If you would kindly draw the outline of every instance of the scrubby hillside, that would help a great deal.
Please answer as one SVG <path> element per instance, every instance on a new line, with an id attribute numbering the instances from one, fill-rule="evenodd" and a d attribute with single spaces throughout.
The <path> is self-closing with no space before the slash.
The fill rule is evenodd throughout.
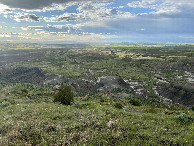
<path id="1" fill-rule="evenodd" d="M 0 56 L 0 145 L 4 146 L 11 145 L 90 145 L 190 145 L 194 145 L 194 104 L 193 100 L 194 68 L 193 64 L 194 56 L 194 49 L 193 45 L 174 45 L 170 46 L 162 45 L 158 46 L 142 45 L 98 47 L 89 46 L 81 48 L 59 45 L 58 47 L 49 49 L 49 44 L 45 49 L 15 50 L 2 50 Z M 59 94 L 60 86 L 66 84 L 70 85 L 74 94 L 74 101 L 71 97 L 70 105 L 62 105 L 60 100 L 65 98 Z"/>
<path id="2" fill-rule="evenodd" d="M 56 104 L 51 101 L 44 102 L 39 100 L 37 101 L 30 101 L 24 97 L 18 98 L 11 98 L 1 99 L 0 106 L 0 145 L 4 146 L 13 145 L 127 145 L 190 145 L 190 146 L 194 144 L 194 111 L 188 108 L 172 107 L 171 109 L 146 105 L 139 106 L 135 106 L 134 101 L 117 99 L 110 99 L 102 97 L 91 97 L 90 96 L 83 98 L 77 97 L 74 104 L 68 106 Z"/>

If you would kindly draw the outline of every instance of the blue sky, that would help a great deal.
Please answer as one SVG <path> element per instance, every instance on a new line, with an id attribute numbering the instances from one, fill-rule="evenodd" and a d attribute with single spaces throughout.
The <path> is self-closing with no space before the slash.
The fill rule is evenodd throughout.
<path id="1" fill-rule="evenodd" d="M 46 42 L 51 43 L 82 42 L 169 42 L 190 43 L 194 43 L 194 0 L 97 0 L 21 0 L 0 0 L 0 41 L 19 42 Z"/>

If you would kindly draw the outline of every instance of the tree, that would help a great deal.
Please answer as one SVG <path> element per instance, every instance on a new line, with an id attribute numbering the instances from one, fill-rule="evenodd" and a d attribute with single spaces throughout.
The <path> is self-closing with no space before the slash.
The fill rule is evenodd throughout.
<path id="1" fill-rule="evenodd" d="M 61 104 L 70 105 L 72 101 L 73 103 L 74 101 L 73 95 L 74 97 L 71 86 L 67 85 L 62 85 L 62 87 L 61 85 L 59 89 L 54 96 L 54 102 L 60 102 Z"/>

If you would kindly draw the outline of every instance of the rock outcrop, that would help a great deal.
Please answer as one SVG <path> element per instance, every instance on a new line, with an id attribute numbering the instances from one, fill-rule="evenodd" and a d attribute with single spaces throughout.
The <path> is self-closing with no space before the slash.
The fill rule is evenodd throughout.
<path id="1" fill-rule="evenodd" d="M 106 91 L 110 91 L 116 88 L 123 88 L 131 90 L 131 89 L 130 85 L 123 80 L 120 76 L 116 75 L 112 76 L 110 76 L 99 78 L 98 83 L 97 81 L 96 87 L 97 91 L 103 92 Z"/>

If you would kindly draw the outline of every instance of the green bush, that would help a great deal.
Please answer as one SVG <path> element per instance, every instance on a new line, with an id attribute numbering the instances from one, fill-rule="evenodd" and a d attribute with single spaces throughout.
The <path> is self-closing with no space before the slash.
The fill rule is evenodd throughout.
<path id="1" fill-rule="evenodd" d="M 134 98 L 129 101 L 131 105 L 137 106 L 141 106 L 141 102 L 137 99 Z"/>
<path id="2" fill-rule="evenodd" d="M 118 102 L 114 104 L 114 107 L 120 109 L 124 108 L 122 107 L 124 106 L 120 103 Z"/>
<path id="3" fill-rule="evenodd" d="M 73 101 L 74 103 L 74 100 L 73 95 L 74 97 L 71 86 L 67 85 L 62 85 L 59 89 L 57 93 L 55 94 L 54 95 L 54 102 L 60 102 L 61 104 L 70 105 Z"/>
<path id="4" fill-rule="evenodd" d="M 191 110 L 194 111 L 194 106 L 193 107 L 192 105 Z"/>
<path id="5" fill-rule="evenodd" d="M 147 110 L 147 112 L 152 113 L 157 113 L 157 108 L 156 110 L 155 105 L 152 104 Z"/>
<path id="6" fill-rule="evenodd" d="M 100 102 L 103 102 L 101 103 L 106 102 L 106 98 L 104 97 L 98 97 L 100 98 Z"/>
<path id="7" fill-rule="evenodd" d="M 194 121 L 194 117 L 191 116 L 184 113 L 182 113 L 174 117 L 174 119 L 182 123 L 186 123 L 193 122 Z"/>
<path id="8" fill-rule="evenodd" d="M 12 104 L 8 101 L 3 101 L 0 105 L 3 107 L 7 107 L 8 106 Z"/>
<path id="9" fill-rule="evenodd" d="M 23 89 L 20 91 L 24 94 L 28 94 L 28 90 L 27 89 Z"/>

